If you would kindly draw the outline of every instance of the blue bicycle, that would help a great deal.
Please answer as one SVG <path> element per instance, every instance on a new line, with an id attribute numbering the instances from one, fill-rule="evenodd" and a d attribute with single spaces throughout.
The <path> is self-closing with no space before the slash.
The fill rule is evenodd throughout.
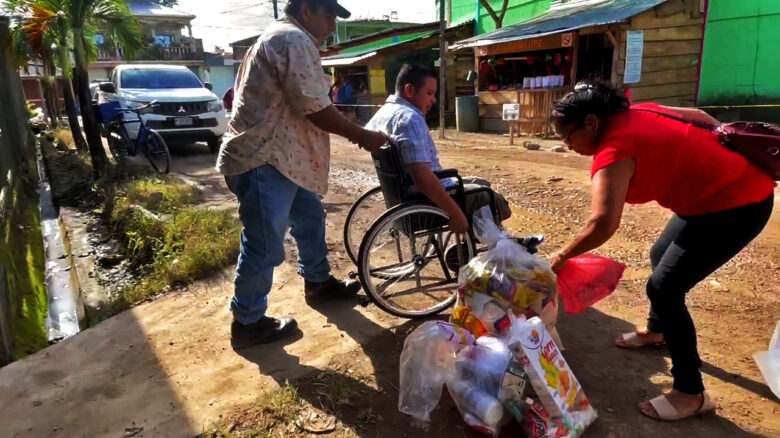
<path id="1" fill-rule="evenodd" d="M 135 156 L 141 151 L 156 171 L 163 174 L 170 173 L 170 155 L 168 147 L 161 135 L 154 130 L 147 127 L 141 115 L 152 112 L 157 101 L 153 101 L 137 108 L 121 108 L 119 102 L 113 101 L 98 105 L 100 119 L 106 126 L 109 150 L 120 165 L 124 165 L 127 156 Z M 130 123 L 140 123 L 138 134 L 134 141 L 131 140 L 126 127 Z M 125 114 L 132 113 L 137 115 L 137 120 L 125 120 Z"/>

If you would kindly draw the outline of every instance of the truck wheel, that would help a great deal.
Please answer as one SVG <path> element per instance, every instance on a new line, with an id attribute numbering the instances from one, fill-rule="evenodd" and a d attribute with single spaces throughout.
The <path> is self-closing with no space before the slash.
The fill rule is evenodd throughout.
<path id="1" fill-rule="evenodd" d="M 214 154 L 218 154 L 221 145 L 222 139 L 220 138 L 212 138 L 214 139 L 209 139 L 207 143 L 210 153 Z"/>

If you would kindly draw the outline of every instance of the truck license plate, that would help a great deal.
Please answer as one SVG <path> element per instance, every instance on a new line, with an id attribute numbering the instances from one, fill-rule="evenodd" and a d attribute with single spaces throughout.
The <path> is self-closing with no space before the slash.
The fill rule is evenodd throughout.
<path id="1" fill-rule="evenodd" d="M 174 126 L 179 127 L 187 126 L 191 126 L 195 123 L 194 122 L 192 117 L 178 117 L 174 119 Z"/>

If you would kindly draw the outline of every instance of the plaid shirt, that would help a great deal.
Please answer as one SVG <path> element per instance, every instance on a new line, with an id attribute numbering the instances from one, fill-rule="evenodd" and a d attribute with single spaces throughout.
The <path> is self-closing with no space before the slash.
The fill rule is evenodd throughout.
<path id="1" fill-rule="evenodd" d="M 398 95 L 390 95 L 386 102 L 367 124 L 366 129 L 378 131 L 386 134 L 397 147 L 405 165 L 417 163 L 429 163 L 434 172 L 443 170 L 438 157 L 438 151 L 431 136 L 423 113 L 416 107 Z"/>

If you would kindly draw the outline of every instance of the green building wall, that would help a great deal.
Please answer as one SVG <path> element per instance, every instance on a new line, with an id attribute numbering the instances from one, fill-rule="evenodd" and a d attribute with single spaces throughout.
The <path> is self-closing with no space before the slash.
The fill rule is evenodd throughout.
<path id="1" fill-rule="evenodd" d="M 710 0 L 702 56 L 701 73 L 698 100 L 698 105 L 743 105 L 776 104 L 780 103 L 780 0 Z"/>
<path id="2" fill-rule="evenodd" d="M 519 23 L 535 17 L 548 11 L 550 6 L 551 0 L 510 0 L 506 14 L 503 21 L 503 26 L 507 26 Z M 474 19 L 476 13 L 479 0 L 451 0 L 452 13 L 450 21 L 451 25 L 458 25 Z M 479 8 L 480 14 L 475 34 L 478 35 L 490 32 L 496 29 L 495 24 L 493 20 L 482 5 L 480 3 Z M 502 6 L 502 0 L 489 0 L 490 5 L 496 10 Z"/>

